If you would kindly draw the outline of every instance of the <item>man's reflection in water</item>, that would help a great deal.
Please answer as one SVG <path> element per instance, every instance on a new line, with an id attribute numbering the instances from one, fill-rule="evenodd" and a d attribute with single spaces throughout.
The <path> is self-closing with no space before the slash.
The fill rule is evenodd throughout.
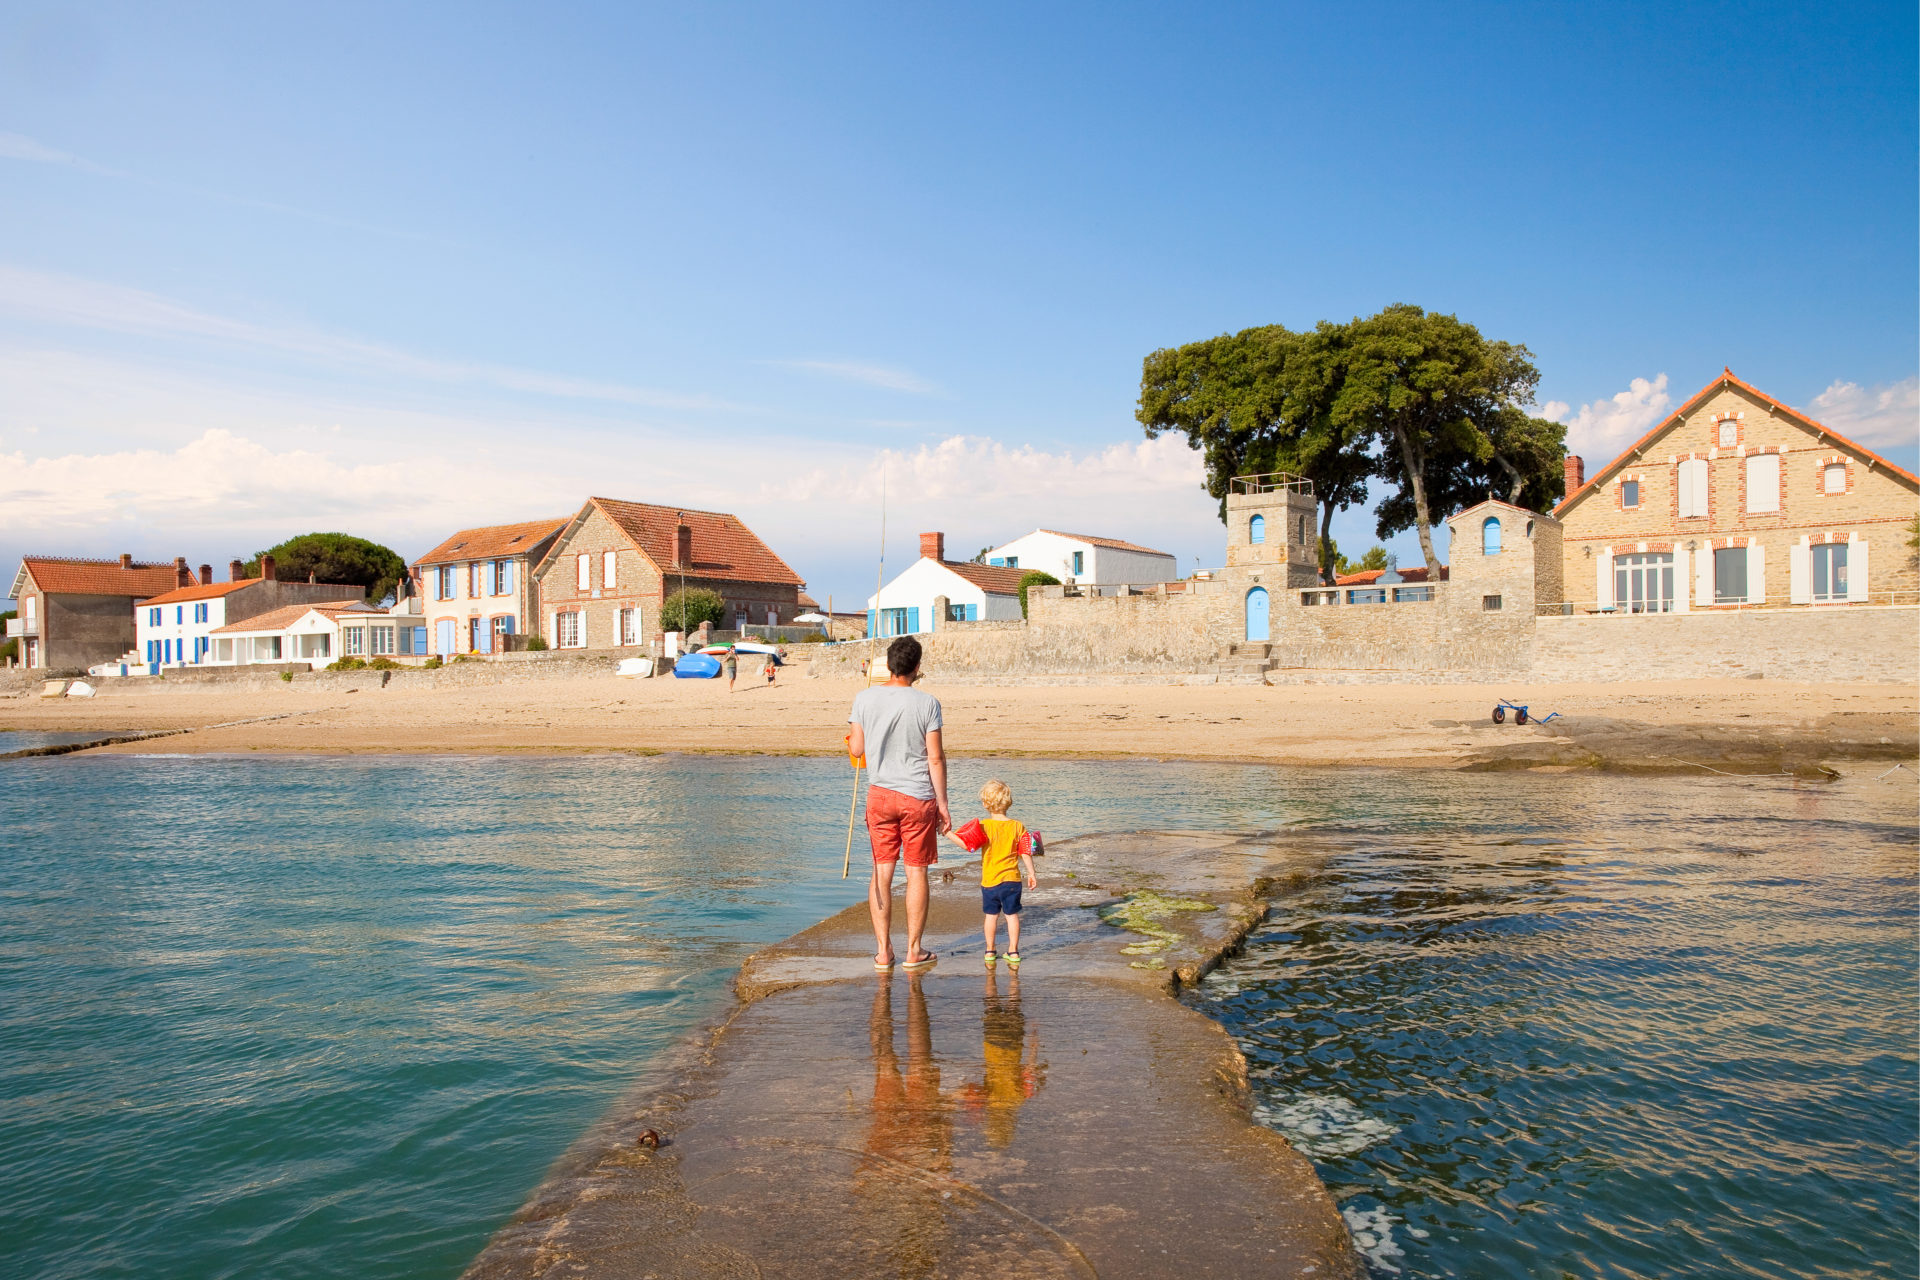
<path id="1" fill-rule="evenodd" d="M 1037 1028 L 1029 1030 L 1021 1005 L 1018 971 L 1010 973 L 1010 985 L 1004 997 L 1000 993 L 998 973 L 987 974 L 983 1018 L 984 1081 L 964 1085 L 960 1093 L 970 1113 L 982 1122 L 988 1147 L 1002 1151 L 1012 1143 L 1018 1110 L 1044 1083 L 1045 1065 L 1039 1058 Z"/>
<path id="2" fill-rule="evenodd" d="M 917 1277 L 931 1274 L 940 1258 L 949 1232 L 941 1188 L 898 1167 L 902 1164 L 937 1175 L 948 1175 L 952 1165 L 952 1125 L 947 1102 L 941 1097 L 939 1065 L 934 1057 L 926 998 L 918 975 L 908 978 L 906 1056 L 904 1070 L 895 1048 L 893 979 L 889 976 L 879 978 L 870 1016 L 870 1039 L 875 1075 L 866 1153 L 877 1158 L 865 1161 L 855 1177 L 855 1192 L 866 1204 L 866 1227 L 888 1246 L 898 1277 Z"/>

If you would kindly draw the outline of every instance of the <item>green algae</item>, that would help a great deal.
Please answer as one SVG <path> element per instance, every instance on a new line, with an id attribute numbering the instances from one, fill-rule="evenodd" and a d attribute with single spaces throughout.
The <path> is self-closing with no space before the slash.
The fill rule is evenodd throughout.
<path id="1" fill-rule="evenodd" d="M 1120 948 L 1123 955 L 1148 957 L 1130 962 L 1130 968 L 1162 970 L 1166 964 L 1161 954 L 1183 939 L 1162 922 L 1177 912 L 1211 912 L 1217 909 L 1214 905 L 1195 900 L 1170 897 L 1147 889 L 1130 894 L 1120 901 L 1097 908 L 1103 923 L 1142 935 L 1142 940 Z"/>

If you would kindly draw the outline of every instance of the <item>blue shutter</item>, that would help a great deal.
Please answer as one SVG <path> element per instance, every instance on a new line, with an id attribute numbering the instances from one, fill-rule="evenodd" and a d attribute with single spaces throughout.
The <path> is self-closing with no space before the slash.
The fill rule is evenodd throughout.
<path id="1" fill-rule="evenodd" d="M 514 584 L 514 562 L 508 559 L 503 566 L 503 594 L 512 594 L 515 589 Z"/>
<path id="2" fill-rule="evenodd" d="M 875 609 L 869 609 L 867 613 L 868 626 L 867 630 L 869 638 L 878 636 L 878 611 Z"/>
<path id="3" fill-rule="evenodd" d="M 997 566 L 1004 567 L 1006 563 L 1005 557 L 994 557 L 989 559 L 988 563 L 992 566 Z"/>
<path id="4" fill-rule="evenodd" d="M 916 606 L 908 609 L 908 623 L 905 634 L 918 634 L 920 630 L 920 608 Z"/>
<path id="5" fill-rule="evenodd" d="M 966 605 L 966 617 L 968 621 L 978 620 L 979 616 L 979 605 L 974 603 L 970 603 Z"/>

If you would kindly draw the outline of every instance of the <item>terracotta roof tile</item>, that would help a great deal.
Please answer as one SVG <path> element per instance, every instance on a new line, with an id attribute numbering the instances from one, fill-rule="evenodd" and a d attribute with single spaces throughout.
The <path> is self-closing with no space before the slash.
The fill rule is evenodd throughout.
<path id="1" fill-rule="evenodd" d="M 177 581 L 176 566 L 136 563 L 130 569 L 117 560 L 108 561 L 67 558 L 23 556 L 22 566 L 44 593 L 114 595 L 142 599 L 175 589 Z"/>
<path id="2" fill-rule="evenodd" d="M 1172 554 L 1121 540 L 1046 529 L 1042 529 L 1040 532 L 1084 542 L 1088 544 L 1144 554 L 1173 558 Z"/>
<path id="3" fill-rule="evenodd" d="M 943 561 L 941 565 L 991 594 L 1017 595 L 1022 576 L 1033 570 L 979 564 L 974 562 L 959 562 Z"/>
<path id="4" fill-rule="evenodd" d="M 1724 387 L 1737 388 L 1768 406 L 1771 411 L 1794 420 L 1833 441 L 1839 448 L 1866 458 L 1912 485 L 1920 486 L 1919 478 L 1868 448 L 1859 444 L 1738 378 L 1726 367 L 1722 375 L 1705 386 L 1677 410 L 1600 468 L 1579 488 L 1564 497 L 1551 514 L 1558 518 L 1576 502 L 1598 487 L 1610 472 L 1625 464 L 1659 437 L 1679 424 L 1714 392 Z"/>
<path id="5" fill-rule="evenodd" d="M 1362 586 L 1373 585 L 1387 570 L 1382 569 L 1361 571 L 1356 573 L 1336 576 L 1335 585 L 1342 586 Z M 1425 566 L 1399 570 L 1403 584 L 1416 584 L 1428 582 L 1429 572 Z M 1449 576 L 1449 566 L 1440 566 L 1440 580 L 1445 581 Z"/>
<path id="6" fill-rule="evenodd" d="M 804 582 L 791 567 L 733 514 L 595 497 L 589 499 L 647 555 L 664 574 L 675 570 L 675 529 L 682 515 L 691 529 L 693 562 L 687 574 L 705 579 L 802 586 Z"/>
<path id="7" fill-rule="evenodd" d="M 200 584 L 174 589 L 148 599 L 145 603 L 154 605 L 195 601 L 219 598 L 239 589 L 260 582 L 260 577 L 235 581 Z"/>
<path id="8" fill-rule="evenodd" d="M 456 533 L 415 562 L 416 567 L 480 559 L 507 558 L 531 552 L 544 540 L 566 527 L 571 517 L 549 519 L 467 529 Z"/>

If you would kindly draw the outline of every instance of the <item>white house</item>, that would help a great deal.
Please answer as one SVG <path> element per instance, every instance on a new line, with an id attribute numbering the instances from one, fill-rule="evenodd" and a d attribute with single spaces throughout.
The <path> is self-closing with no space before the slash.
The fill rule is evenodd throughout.
<path id="1" fill-rule="evenodd" d="M 935 631 L 943 621 L 1016 620 L 1022 617 L 1017 590 L 1025 568 L 947 561 L 944 557 L 944 533 L 921 534 L 921 557 L 868 600 L 868 636 L 880 637 Z M 945 616 L 938 616 L 936 604 L 943 596 L 946 602 Z"/>
<path id="2" fill-rule="evenodd" d="M 428 632 L 417 601 L 403 600 L 386 610 L 363 602 L 288 606 L 215 629 L 207 661 L 216 665 L 281 664 L 303 662 L 316 669 L 342 657 L 422 659 L 428 652 Z"/>
<path id="3" fill-rule="evenodd" d="M 201 565 L 198 580 L 182 568 L 179 587 L 141 601 L 135 608 L 135 648 L 120 663 L 143 666 L 150 675 L 167 667 L 201 665 L 213 662 L 213 633 L 229 624 L 293 605 L 348 603 L 363 598 L 364 589 L 357 585 L 280 581 L 273 556 L 262 556 L 258 576 L 244 579 L 241 561 L 230 562 L 230 581 L 215 583 L 210 566 Z"/>
<path id="4" fill-rule="evenodd" d="M 1179 579 L 1177 561 L 1174 555 L 1116 539 L 1040 529 L 985 553 L 987 566 L 1044 571 L 1063 581 L 1088 586 L 1128 586 L 1143 588 Z"/>

